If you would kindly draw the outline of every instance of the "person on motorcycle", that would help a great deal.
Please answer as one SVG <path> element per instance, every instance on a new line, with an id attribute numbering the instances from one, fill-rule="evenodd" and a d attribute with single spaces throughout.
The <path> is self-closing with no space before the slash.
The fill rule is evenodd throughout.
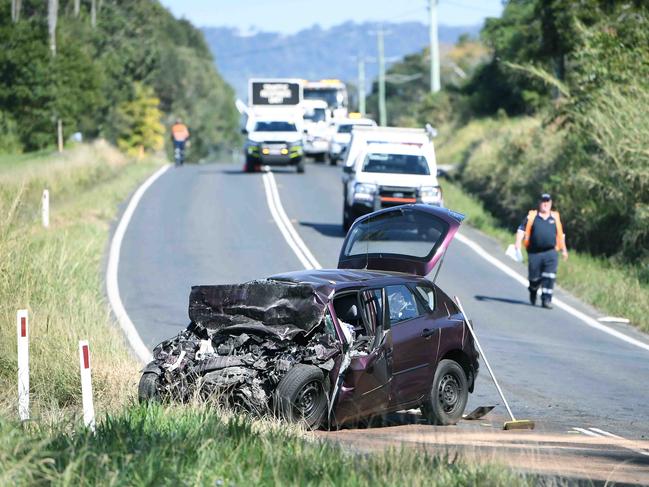
<path id="1" fill-rule="evenodd" d="M 184 155 L 186 143 L 190 136 L 189 130 L 185 124 L 183 124 L 181 118 L 177 118 L 175 123 L 171 129 L 171 135 L 174 147 L 174 157 L 176 165 L 182 165 L 184 161 Z"/>

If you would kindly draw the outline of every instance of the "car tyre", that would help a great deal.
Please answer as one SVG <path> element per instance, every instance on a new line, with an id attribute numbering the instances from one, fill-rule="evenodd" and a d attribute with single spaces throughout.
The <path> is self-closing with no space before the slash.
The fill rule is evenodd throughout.
<path id="1" fill-rule="evenodd" d="M 246 161 L 244 167 L 244 172 L 248 173 L 252 173 L 255 172 L 255 162 L 250 157 L 246 157 Z"/>
<path id="2" fill-rule="evenodd" d="M 289 370 L 279 383 L 275 391 L 275 407 L 278 415 L 289 422 L 302 423 L 312 429 L 317 429 L 324 424 L 328 406 L 327 396 L 325 390 L 325 378 L 322 370 L 316 366 L 303 364 L 297 364 Z"/>
<path id="3" fill-rule="evenodd" d="M 468 382 L 464 369 L 456 361 L 445 359 L 440 361 L 436 370 L 432 386 L 421 408 L 422 413 L 429 423 L 435 425 L 452 425 L 457 423 L 462 416 L 468 400 Z"/>
<path id="4" fill-rule="evenodd" d="M 305 172 L 305 163 L 304 159 L 301 159 L 299 163 L 296 165 L 296 169 L 297 173 L 301 174 Z"/>
<path id="5" fill-rule="evenodd" d="M 140 403 L 153 402 L 162 402 L 162 397 L 159 388 L 159 375 L 155 372 L 144 372 L 140 379 L 138 387 L 138 399 Z"/>
<path id="6" fill-rule="evenodd" d="M 343 212 L 343 222 L 342 224 L 344 232 L 348 232 L 353 222 L 353 219 L 351 215 L 351 211 L 346 204 L 347 203 L 344 203 Z"/>

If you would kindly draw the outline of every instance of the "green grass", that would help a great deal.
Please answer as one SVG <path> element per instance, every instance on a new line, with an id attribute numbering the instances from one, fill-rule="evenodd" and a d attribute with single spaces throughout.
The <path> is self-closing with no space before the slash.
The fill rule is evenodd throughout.
<path id="1" fill-rule="evenodd" d="M 394 450 L 372 454 L 352 454 L 331 443 L 306 439 L 298 429 L 271 422 L 252 421 L 240 416 L 224 415 L 208 407 L 190 406 L 166 408 L 157 406 L 143 407 L 132 406 L 120 414 L 107 417 L 98 427 L 95 435 L 84 429 L 71 433 L 62 427 L 32 428 L 23 436 L 17 425 L 0 420 L 0 442 L 4 445 L 0 452 L 0 484 L 107 485 L 221 485 L 225 486 L 262 485 L 428 486 L 462 486 L 469 485 L 502 486 L 535 485 L 533 479 L 498 466 L 479 466 L 442 455 L 433 456 L 424 452 L 415 453 L 411 450 Z"/>
<path id="2" fill-rule="evenodd" d="M 559 286 L 595 307 L 605 314 L 628 318 L 635 327 L 645 332 L 649 332 L 649 284 L 641 282 L 641 270 L 635 267 L 571 250 L 568 262 L 560 261 L 557 282 Z M 496 120 L 492 119 L 478 120 L 458 129 L 449 129 L 443 132 L 437 155 L 440 164 L 465 164 L 476 157 L 482 165 L 497 164 L 497 145 L 507 138 L 511 133 L 527 129 L 538 123 L 527 117 L 522 119 L 512 119 Z M 500 220 L 494 215 L 489 213 L 479 199 L 468 192 L 459 181 L 444 180 L 443 184 L 445 203 L 448 207 L 467 215 L 466 223 L 496 238 L 502 245 L 504 250 L 507 245 L 514 242 L 515 228 L 504 228 Z"/>
<path id="3" fill-rule="evenodd" d="M 78 339 L 90 339 L 96 403 L 99 411 L 116 410 L 132 397 L 139 366 L 131 356 L 118 329 L 114 324 L 103 294 L 102 264 L 110 227 L 115 218 L 118 206 L 129 194 L 159 163 L 154 161 L 138 162 L 127 159 L 105 143 L 79 146 L 63 155 L 39 153 L 32 158 L 25 156 L 0 158 L 0 339 L 0 390 L 13 392 L 0 396 L 0 411 L 10 417 L 15 415 L 15 389 L 17 365 L 15 351 L 15 313 L 18 308 L 28 308 L 30 315 L 30 345 L 32 416 L 46 422 L 59 420 L 61 416 L 79 411 Z M 49 188 L 51 203 L 50 229 L 43 229 L 40 223 L 40 201 L 43 188 Z"/>

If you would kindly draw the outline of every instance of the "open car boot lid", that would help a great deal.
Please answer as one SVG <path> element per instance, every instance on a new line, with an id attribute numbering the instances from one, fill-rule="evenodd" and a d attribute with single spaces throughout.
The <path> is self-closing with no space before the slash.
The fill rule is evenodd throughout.
<path id="1" fill-rule="evenodd" d="M 350 229 L 342 246 L 338 265 L 338 269 L 363 269 L 398 272 L 426 276 L 440 260 L 464 219 L 464 215 L 444 208 L 421 204 L 411 204 L 391 208 L 372 213 L 356 220 Z"/>

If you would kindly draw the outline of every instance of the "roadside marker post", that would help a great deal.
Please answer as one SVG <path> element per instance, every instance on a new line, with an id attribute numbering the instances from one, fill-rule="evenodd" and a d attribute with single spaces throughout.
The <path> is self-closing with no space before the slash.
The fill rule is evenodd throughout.
<path id="1" fill-rule="evenodd" d="M 80 370 L 84 424 L 94 432 L 95 430 L 95 415 L 93 401 L 89 349 L 89 345 L 87 340 L 80 340 L 79 343 Z"/>
<path id="2" fill-rule="evenodd" d="M 42 224 L 44 228 L 48 228 L 49 226 L 50 207 L 49 202 L 49 190 L 44 188 L 42 196 Z"/>
<path id="3" fill-rule="evenodd" d="M 17 311 L 17 351 L 18 373 L 18 409 L 20 420 L 23 421 L 29 420 L 29 331 L 28 312 L 25 308 Z"/>

